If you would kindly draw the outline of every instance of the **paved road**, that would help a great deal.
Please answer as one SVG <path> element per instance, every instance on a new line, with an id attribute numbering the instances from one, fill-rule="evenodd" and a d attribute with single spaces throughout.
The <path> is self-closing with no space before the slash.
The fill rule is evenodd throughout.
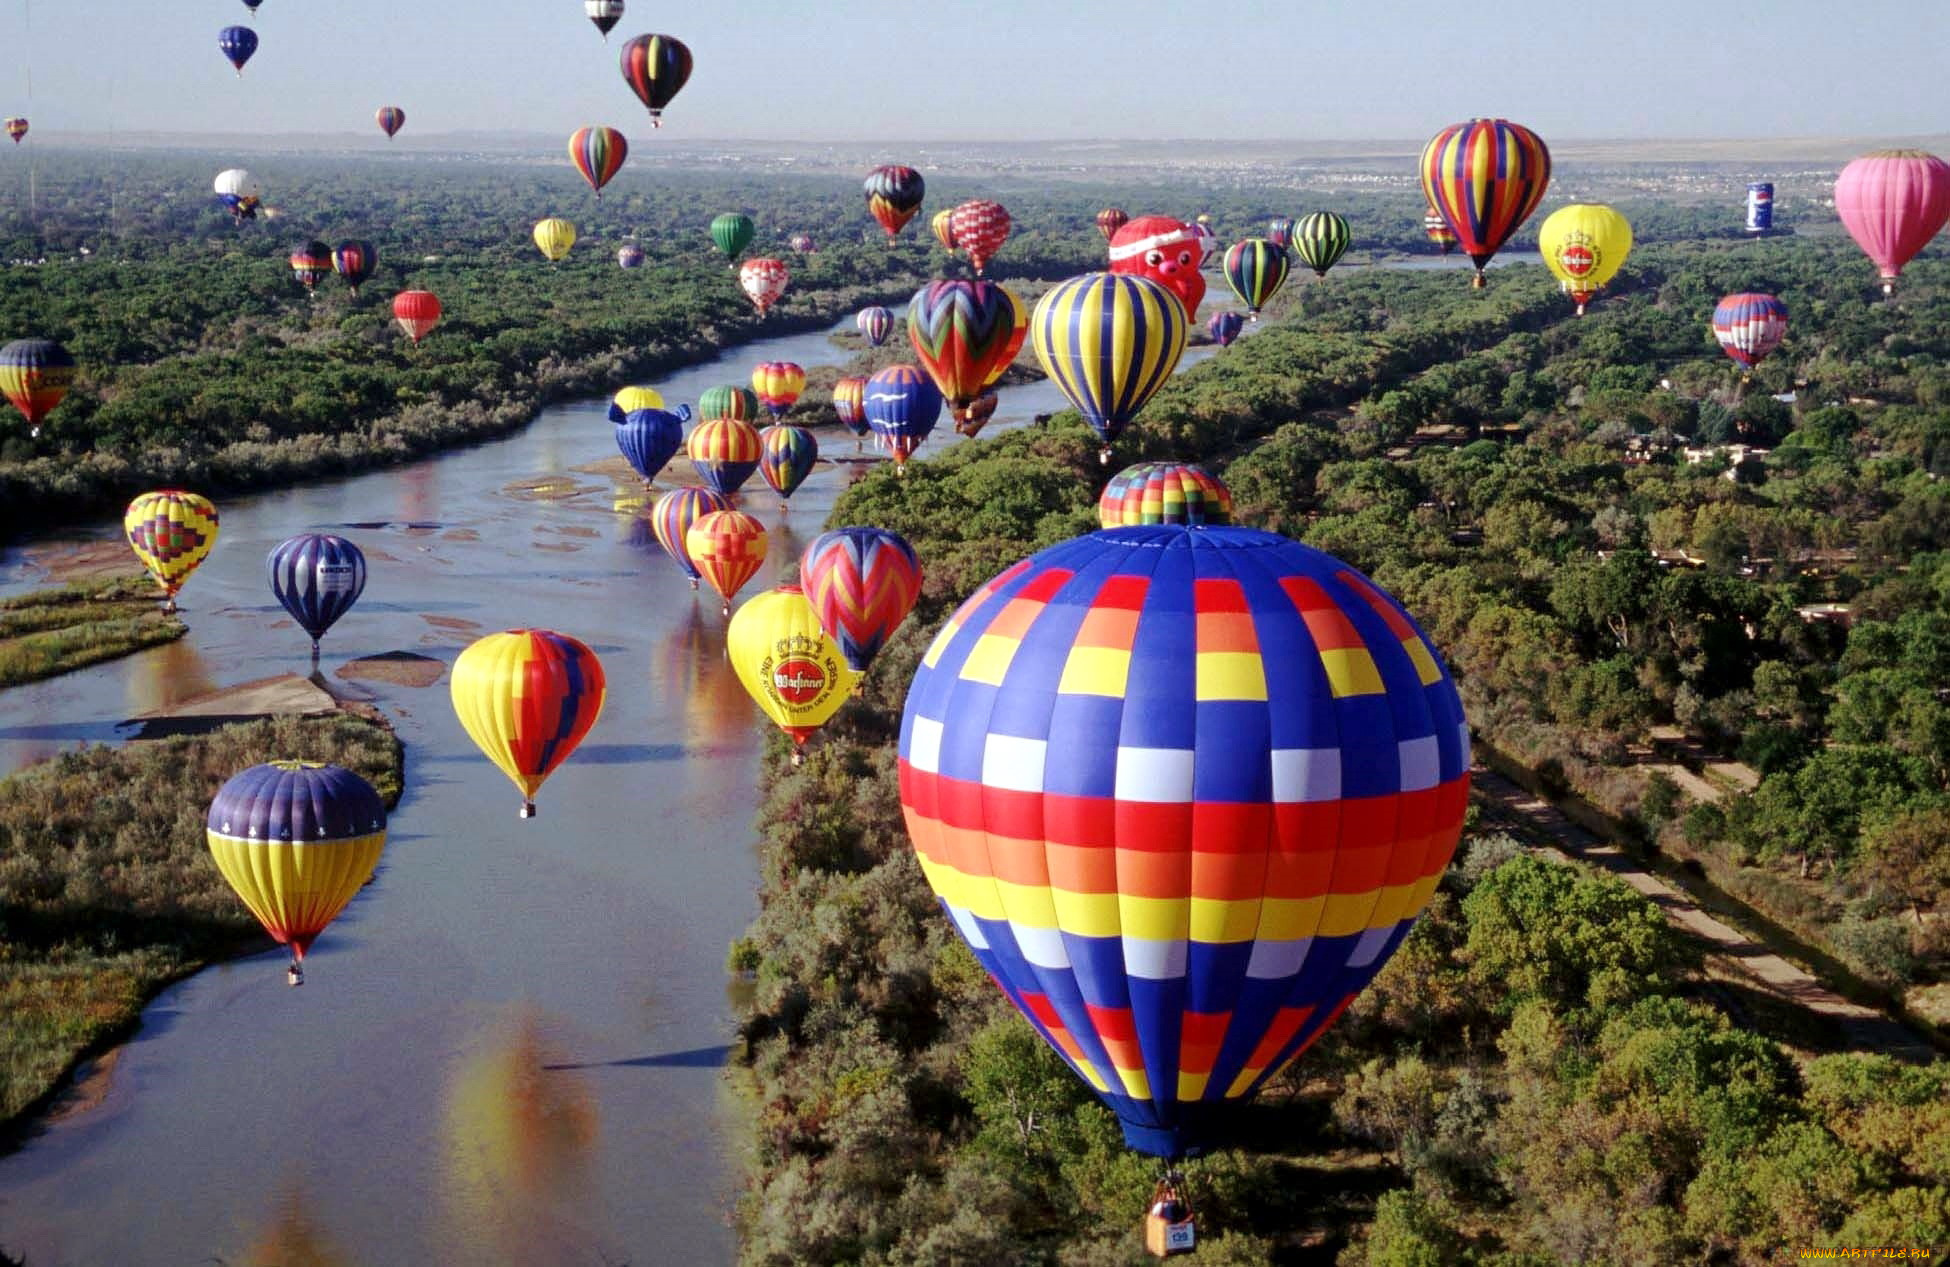
<path id="1" fill-rule="evenodd" d="M 1497 815 L 1554 841 L 1559 852 L 1610 871 L 1661 908 L 1670 922 L 1702 942 L 1706 953 L 1739 972 L 1769 994 L 1833 1021 L 1849 1047 L 1877 1051 L 1908 1060 L 1929 1061 L 1937 1052 L 1924 1038 L 1879 1011 L 1853 1002 L 1832 991 L 1805 970 L 1748 939 L 1745 935 L 1700 908 L 1689 896 L 1648 872 L 1625 851 L 1576 824 L 1554 805 L 1479 764 L 1472 771 L 1473 791 Z"/>

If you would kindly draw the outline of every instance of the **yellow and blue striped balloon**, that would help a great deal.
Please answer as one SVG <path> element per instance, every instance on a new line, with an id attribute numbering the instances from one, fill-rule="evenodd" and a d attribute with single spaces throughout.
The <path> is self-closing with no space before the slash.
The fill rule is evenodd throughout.
<path id="1" fill-rule="evenodd" d="M 1182 306 L 1169 290 L 1145 277 L 1128 274 L 1091 273 L 1064 281 L 1045 294 L 1035 307 L 1030 324 L 1032 342 L 1043 369 L 1102 439 L 1101 460 L 1107 463 L 1111 444 L 1175 370 L 1187 340 L 1188 320 Z"/>

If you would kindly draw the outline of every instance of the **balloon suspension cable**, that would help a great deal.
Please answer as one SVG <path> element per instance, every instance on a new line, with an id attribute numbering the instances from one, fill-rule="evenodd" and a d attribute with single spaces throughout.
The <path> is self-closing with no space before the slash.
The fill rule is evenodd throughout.
<path id="1" fill-rule="evenodd" d="M 537 813 L 537 808 L 535 804 L 532 800 L 525 800 L 519 812 L 518 817 L 525 820 L 534 818 Z"/>

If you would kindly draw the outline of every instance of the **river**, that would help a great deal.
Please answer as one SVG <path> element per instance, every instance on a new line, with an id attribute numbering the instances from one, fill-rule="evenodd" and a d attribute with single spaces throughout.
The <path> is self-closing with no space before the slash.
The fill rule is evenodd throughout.
<path id="1" fill-rule="evenodd" d="M 735 1028 L 725 951 L 756 913 L 757 855 L 752 831 L 765 723 L 726 665 L 716 596 L 694 593 L 639 520 L 616 509 L 620 484 L 589 466 L 616 456 L 603 400 L 548 407 L 520 433 L 403 467 L 225 501 L 219 543 L 181 595 L 190 634 L 177 643 L 0 694 L 0 768 L 10 770 L 83 741 L 122 739 L 127 717 L 220 687 L 308 668 L 309 642 L 269 596 L 263 558 L 280 539 L 309 528 L 342 532 L 366 551 L 371 577 L 361 602 L 325 637 L 323 669 L 336 690 L 369 691 L 407 744 L 406 784 L 378 876 L 308 955 L 305 988 L 285 987 L 279 950 L 211 968 L 159 995 L 117 1057 L 100 1105 L 50 1122 L 0 1166 L 0 1246 L 38 1267 L 306 1260 L 372 1264 L 724 1263 L 733 1260 L 739 1108 L 720 1071 Z M 403 649 L 450 661 L 478 634 L 527 624 L 556 628 L 589 642 L 605 663 L 609 696 L 600 722 L 540 793 L 538 819 L 518 821 L 519 795 L 461 731 L 443 680 L 428 689 L 343 681 L 333 671 L 352 658 Z M 742 497 L 771 533 L 768 562 L 742 595 L 776 584 L 859 467 L 819 468 L 783 512 L 756 475 Z M 824 332 L 762 340 L 655 383 L 674 404 L 772 359 L 834 365 L 845 357 Z M 0 554 L 0 594 L 46 583 L 33 561 L 52 546 L 117 539 L 119 524 Z M 1003 389 L 992 432 L 1065 406 L 1051 383 Z M 855 445 L 835 429 L 820 440 L 847 456 Z M 955 440 L 945 419 L 921 457 Z M 537 496 L 542 481 L 570 481 L 570 495 Z"/>

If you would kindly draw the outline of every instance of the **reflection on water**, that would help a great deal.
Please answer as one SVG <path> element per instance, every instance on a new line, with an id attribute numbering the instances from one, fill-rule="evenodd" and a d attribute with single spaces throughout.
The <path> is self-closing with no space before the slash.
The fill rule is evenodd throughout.
<path id="1" fill-rule="evenodd" d="M 183 637 L 136 656 L 126 682 L 127 716 L 134 716 L 168 707 L 218 689 L 218 683 L 192 637 Z M 205 613 L 202 618 L 207 620 L 215 618 Z"/>
<path id="2" fill-rule="evenodd" d="M 338 1247 L 311 1213 L 305 1190 L 299 1181 L 292 1179 L 283 1186 L 277 1198 L 273 1217 L 242 1260 L 247 1267 L 352 1267 L 354 1261 Z"/>
<path id="3" fill-rule="evenodd" d="M 455 1262 L 528 1264 L 567 1261 L 566 1246 L 589 1240 L 590 1163 L 599 1128 L 598 1107 L 582 1073 L 570 1066 L 565 1052 L 547 1039 L 543 1016 L 529 1004 L 516 1004 L 487 1035 L 485 1048 L 463 1059 L 455 1069 L 445 1098 L 446 1180 L 445 1202 Z"/>

